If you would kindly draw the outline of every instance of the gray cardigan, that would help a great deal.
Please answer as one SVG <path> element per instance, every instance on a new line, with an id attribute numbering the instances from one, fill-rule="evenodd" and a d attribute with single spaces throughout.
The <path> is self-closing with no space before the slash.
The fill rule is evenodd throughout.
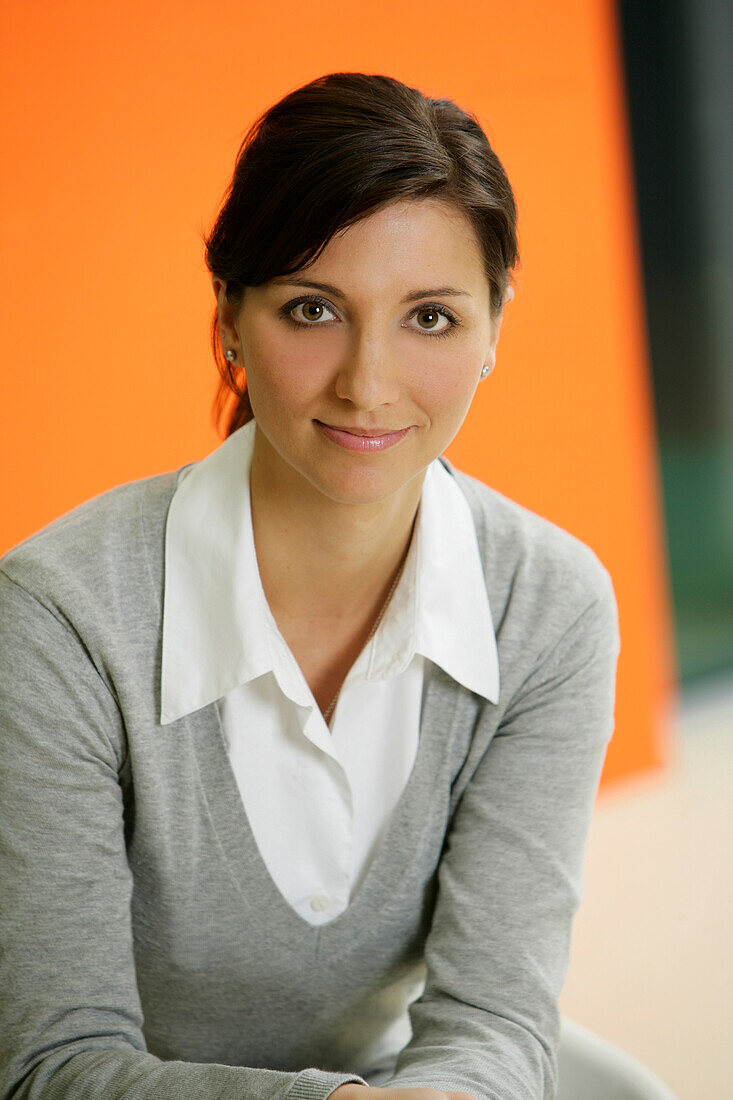
<path id="1" fill-rule="evenodd" d="M 84 503 L 16 546 L 0 560 L 0 1099 L 323 1100 L 344 1081 L 471 1092 L 480 1100 L 551 1100 L 557 1089 L 558 998 L 567 973 L 572 920 L 582 896 L 582 865 L 590 819 L 613 720 L 619 633 L 611 576 L 589 546 L 441 459 L 467 496 L 474 517 L 499 650 L 501 693 L 495 706 L 433 666 L 421 721 L 418 756 L 385 838 L 349 908 L 329 924 L 310 926 L 283 900 L 258 852 L 227 756 L 216 702 L 164 727 L 158 723 L 165 521 L 178 470 L 120 485 Z M 375 1066 L 369 1054 L 386 1031 L 399 1036 L 388 1061 Z"/>

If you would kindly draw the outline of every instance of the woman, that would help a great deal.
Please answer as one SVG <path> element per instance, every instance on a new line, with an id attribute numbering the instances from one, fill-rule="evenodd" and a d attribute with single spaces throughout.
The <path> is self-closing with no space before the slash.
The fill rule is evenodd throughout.
<path id="1" fill-rule="evenodd" d="M 491 369 L 517 254 L 515 199 L 503 169 L 475 117 L 386 76 L 335 72 L 292 92 L 255 122 L 241 147 L 229 191 L 205 247 L 216 303 L 211 337 L 226 393 L 236 395 L 224 442 L 199 463 L 116 487 L 83 504 L 14 548 L 0 561 L 0 919 L 0 1096 L 16 1098 L 267 1098 L 365 1100 L 375 1087 L 385 1100 L 434 1100 L 439 1094 L 501 1100 L 554 1097 L 557 1084 L 558 997 L 565 978 L 588 827 L 612 723 L 619 626 L 610 576 L 591 548 L 441 458 Z"/>

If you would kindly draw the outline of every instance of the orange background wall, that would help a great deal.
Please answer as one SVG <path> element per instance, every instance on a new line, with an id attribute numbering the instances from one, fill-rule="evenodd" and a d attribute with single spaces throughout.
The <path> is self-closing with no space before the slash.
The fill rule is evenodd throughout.
<path id="1" fill-rule="evenodd" d="M 0 553 L 75 505 L 119 483 L 169 470 L 203 456 L 219 443 L 210 415 L 217 377 L 207 342 L 213 300 L 199 233 L 209 228 L 224 192 L 243 133 L 255 115 L 294 88 L 328 71 L 387 72 L 431 95 L 447 95 L 477 114 L 504 164 L 518 197 L 521 258 L 515 301 L 507 308 L 494 373 L 479 388 L 465 425 L 446 453 L 456 465 L 576 534 L 594 548 L 614 578 L 622 626 L 615 731 L 601 784 L 664 765 L 668 755 L 666 717 L 675 679 L 631 178 L 613 5 L 607 0 L 516 0 L 513 4 L 479 0 L 448 5 L 431 0 L 305 5 L 288 0 L 268 5 L 198 0 L 101 4 L 96 0 L 6 0 L 2 3 L 3 147 L 9 154 L 3 186 L 2 347 Z"/>

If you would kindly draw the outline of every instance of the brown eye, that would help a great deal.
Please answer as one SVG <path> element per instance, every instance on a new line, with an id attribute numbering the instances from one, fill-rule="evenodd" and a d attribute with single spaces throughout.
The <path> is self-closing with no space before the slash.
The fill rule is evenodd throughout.
<path id="1" fill-rule="evenodd" d="M 433 322 L 429 326 L 430 328 L 434 328 L 440 316 L 437 310 L 431 307 L 423 308 L 418 312 L 424 317 L 426 317 Z"/>
<path id="2" fill-rule="evenodd" d="M 324 310 L 334 316 L 332 309 L 325 302 L 315 297 L 308 297 L 289 302 L 280 309 L 279 314 L 283 319 L 296 326 L 316 328 L 321 324 Z M 303 320 L 294 315 L 298 309 L 302 310 L 301 316 Z"/>
<path id="3" fill-rule="evenodd" d="M 307 321 L 312 321 L 317 320 L 321 317 L 324 307 L 318 303 L 312 302 L 301 303 L 304 312 L 303 315 Z"/>
<path id="4" fill-rule="evenodd" d="M 419 307 L 413 312 L 412 317 L 427 317 L 430 323 L 426 327 L 421 322 L 417 330 L 426 335 L 437 337 L 448 336 L 460 326 L 461 322 L 446 308 L 431 305 Z M 436 322 L 441 316 L 448 322 L 440 328 L 436 328 Z"/>

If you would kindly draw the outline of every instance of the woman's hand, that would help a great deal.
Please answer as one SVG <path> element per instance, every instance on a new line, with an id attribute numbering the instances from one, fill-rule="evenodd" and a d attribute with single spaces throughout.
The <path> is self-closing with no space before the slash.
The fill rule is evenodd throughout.
<path id="1" fill-rule="evenodd" d="M 329 1099 L 336 1097 L 340 1100 L 478 1100 L 475 1096 L 467 1092 L 450 1092 L 429 1088 L 405 1088 L 393 1089 L 377 1086 L 368 1086 L 353 1082 L 347 1082 L 334 1090 L 330 1095 Z M 375 1096 L 379 1092 L 379 1097 Z"/>

